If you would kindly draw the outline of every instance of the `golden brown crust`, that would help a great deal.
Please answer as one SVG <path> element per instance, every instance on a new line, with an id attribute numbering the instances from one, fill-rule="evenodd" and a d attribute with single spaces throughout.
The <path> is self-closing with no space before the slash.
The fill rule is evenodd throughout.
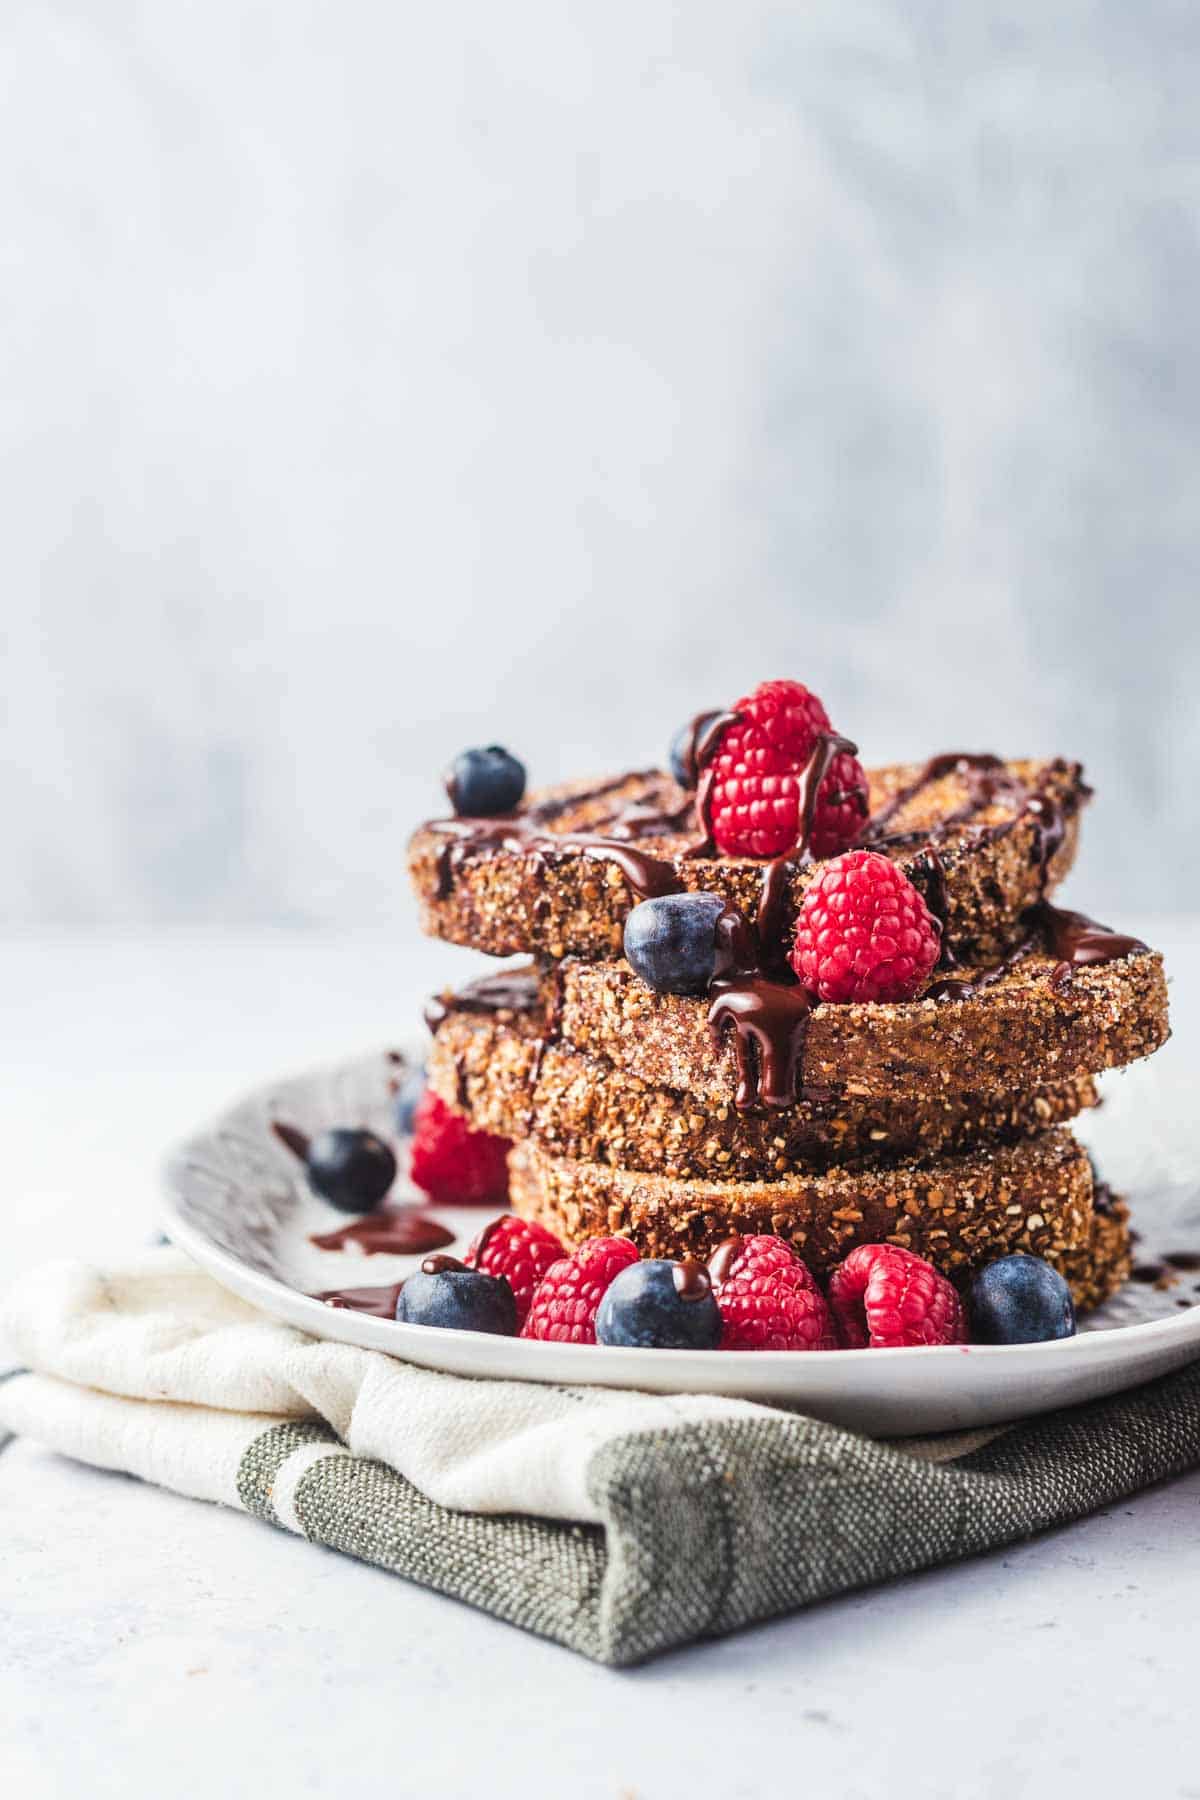
<path id="1" fill-rule="evenodd" d="M 550 1156 L 530 1139 L 517 1143 L 510 1155 L 510 1191 L 514 1210 L 551 1228 L 568 1246 L 603 1233 L 629 1236 L 646 1255 L 674 1258 L 689 1254 L 705 1257 L 729 1234 L 773 1233 L 789 1240 L 815 1273 L 826 1271 L 858 1244 L 888 1240 L 905 1246 L 953 1276 L 964 1277 L 998 1256 L 1022 1249 L 1055 1262 L 1067 1252 L 1086 1250 L 1092 1237 L 1092 1174 L 1086 1153 L 1066 1128 L 1059 1128 L 1015 1144 L 935 1160 L 791 1175 L 772 1182 L 691 1181 Z"/>
<path id="2" fill-rule="evenodd" d="M 451 1011 L 435 1033 L 428 1064 L 430 1086 L 480 1128 L 509 1138 L 535 1136 L 542 1148 L 556 1155 L 685 1177 L 708 1175 L 722 1180 L 775 1179 L 798 1167 L 821 1167 L 885 1155 L 934 1156 L 984 1142 L 1007 1142 L 1066 1120 L 1097 1102 L 1095 1084 L 1088 1076 L 1048 1088 L 980 1095 L 911 1084 L 882 1099 L 830 1094 L 769 1115 L 738 1113 L 731 1103 L 650 1085 L 604 1061 L 537 1034 L 548 1023 L 542 1015 L 496 1015 Z"/>
<path id="3" fill-rule="evenodd" d="M 409 872 L 420 904 L 422 926 L 429 934 L 500 956 L 526 952 L 557 958 L 569 955 L 605 958 L 620 955 L 624 920 L 638 896 L 616 862 L 592 856 L 576 845 L 554 846 L 556 834 L 606 831 L 632 806 L 671 811 L 685 807 L 688 796 L 665 774 L 650 770 L 604 782 L 576 782 L 532 796 L 521 817 L 539 816 L 537 847 L 506 839 L 502 829 L 474 844 L 431 822 L 415 831 L 408 848 Z M 999 955 L 1016 941 L 1019 917 L 1043 892 L 1039 818 L 1010 799 L 999 799 L 938 839 L 947 901 L 946 941 L 963 954 Z M 764 864 L 752 859 L 687 857 L 695 837 L 676 831 L 666 836 L 638 838 L 632 848 L 671 863 L 683 888 L 718 893 L 755 920 Z M 1062 808 L 1065 830 L 1045 873 L 1045 890 L 1051 892 L 1067 873 L 1075 856 L 1079 809 L 1087 794 L 1078 764 L 1056 760 L 1010 762 L 1008 773 Z M 966 777 L 953 772 L 930 784 L 889 821 L 888 831 L 917 833 L 916 841 L 884 848 L 911 871 L 920 856 L 921 834 L 947 818 L 969 798 Z M 871 809 L 875 812 L 918 775 L 920 765 L 898 765 L 869 773 Z M 789 927 L 805 888 L 821 864 L 811 864 L 793 873 L 782 918 Z"/>
<path id="4" fill-rule="evenodd" d="M 1129 1208 L 1119 1197 L 1110 1195 L 1104 1212 L 1094 1212 L 1089 1241 L 1078 1249 L 1063 1252 L 1057 1258 L 1056 1265 L 1071 1287 L 1077 1310 L 1084 1311 L 1093 1309 L 1114 1294 L 1129 1277 L 1132 1261 L 1132 1251 L 1129 1224 Z"/>
<path id="5" fill-rule="evenodd" d="M 1050 984 L 1055 961 L 1039 951 L 1024 958 L 1000 980 L 967 999 L 817 1006 L 810 1017 L 800 1076 L 805 1087 L 831 1087 L 850 1098 L 886 1100 L 915 1092 L 929 1108 L 938 1093 L 953 1095 L 968 1084 L 976 1093 L 1019 1092 L 1069 1083 L 1150 1054 L 1169 1036 L 1166 983 L 1160 954 L 1148 950 L 1108 963 L 1075 969 L 1060 983 Z M 624 962 L 583 963 L 570 959 L 545 975 L 546 1005 L 557 1007 L 558 1031 L 572 1045 L 656 1086 L 729 1100 L 738 1086 L 735 1056 L 729 1041 L 714 1049 L 704 1001 L 654 993 Z"/>

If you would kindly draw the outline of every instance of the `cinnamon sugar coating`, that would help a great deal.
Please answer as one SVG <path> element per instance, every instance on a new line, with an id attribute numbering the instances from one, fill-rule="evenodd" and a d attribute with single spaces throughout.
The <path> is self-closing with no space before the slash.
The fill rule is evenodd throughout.
<path id="1" fill-rule="evenodd" d="M 1087 1311 L 1101 1304 L 1119 1289 L 1129 1276 L 1132 1264 L 1132 1248 L 1129 1224 L 1129 1209 L 1122 1199 L 1111 1195 L 1105 1213 L 1094 1212 L 1089 1241 L 1077 1250 L 1065 1251 L 1059 1257 L 1056 1265 L 1069 1283 L 1077 1310 Z"/>
<path id="2" fill-rule="evenodd" d="M 916 1093 L 932 1112 L 935 1097 L 951 1098 L 960 1092 L 1017 1094 L 1066 1084 L 1151 1054 L 1169 1035 L 1167 991 L 1161 955 L 1149 950 L 1076 970 L 1052 985 L 1055 960 L 1034 950 L 992 985 L 965 999 L 920 999 L 900 1004 L 821 1005 L 813 1008 L 803 1049 L 801 1078 L 805 1088 L 833 1088 L 847 1097 L 885 1101 Z M 737 1085 L 736 1057 L 728 1040 L 714 1046 L 704 1001 L 654 993 L 623 961 L 588 963 L 570 960 L 543 976 L 546 1006 L 556 1008 L 562 1038 L 646 1082 L 718 1100 L 731 1100 Z"/>
<path id="3" fill-rule="evenodd" d="M 1068 1130 L 1060 1127 L 1020 1142 L 931 1160 L 912 1160 L 792 1174 L 771 1182 L 690 1180 L 555 1157 L 531 1140 L 518 1141 L 510 1155 L 510 1191 L 514 1210 L 549 1227 L 569 1246 L 595 1235 L 629 1235 L 646 1257 L 706 1256 L 728 1236 L 773 1233 L 787 1239 L 815 1272 L 826 1271 L 858 1244 L 885 1241 L 902 1244 L 958 1280 L 1010 1251 L 1028 1251 L 1058 1266 L 1070 1252 L 1083 1258 L 1072 1266 L 1085 1275 L 1093 1237 L 1092 1176 L 1087 1155 Z"/>
<path id="4" fill-rule="evenodd" d="M 535 953 L 552 958 L 620 956 L 624 919 L 639 897 L 618 863 L 553 840 L 566 834 L 633 834 L 629 847 L 669 863 L 682 890 L 716 892 L 755 920 L 764 864 L 753 859 L 690 855 L 698 839 L 687 813 L 690 796 L 662 771 L 643 771 L 598 782 L 573 782 L 533 795 L 514 821 L 518 833 L 507 840 L 501 827 L 472 843 L 455 821 L 421 825 L 408 844 L 408 865 L 426 933 L 493 954 Z M 1037 815 L 1004 795 L 938 836 L 938 851 L 945 871 L 946 941 L 959 953 L 1002 955 L 1019 936 L 1019 915 L 1064 878 L 1075 857 L 1079 810 L 1087 795 L 1079 765 L 1058 759 L 1013 761 L 1005 770 L 1060 811 L 1063 831 L 1043 873 L 1044 829 Z M 970 784 L 964 774 L 953 771 L 927 785 L 888 820 L 889 838 L 877 845 L 920 879 L 923 839 L 971 800 Z M 871 811 L 876 813 L 919 775 L 921 765 L 898 765 L 868 772 Z M 792 872 L 782 916 L 787 929 L 817 864 Z M 647 811 L 667 817 L 673 829 L 640 837 Z M 536 842 L 521 842 L 520 832 L 536 825 Z"/>
<path id="5" fill-rule="evenodd" d="M 428 1065 L 432 1089 L 467 1115 L 474 1127 L 512 1138 L 533 1136 L 542 1148 L 558 1155 L 686 1177 L 774 1179 L 800 1167 L 818 1168 L 883 1155 L 938 1155 L 982 1142 L 1010 1141 L 1063 1121 L 1097 1102 L 1095 1084 L 1087 1075 L 1056 1086 L 979 1094 L 912 1082 L 884 1097 L 858 1097 L 830 1090 L 777 1113 L 739 1113 L 729 1100 L 659 1087 L 561 1041 L 546 1041 L 547 1018 L 535 1010 L 524 1015 L 450 1012 L 435 1034 Z"/>

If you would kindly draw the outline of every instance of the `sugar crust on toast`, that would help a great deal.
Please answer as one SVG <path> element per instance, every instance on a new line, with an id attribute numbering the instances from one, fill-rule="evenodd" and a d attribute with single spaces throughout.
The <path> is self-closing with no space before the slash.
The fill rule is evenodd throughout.
<path id="1" fill-rule="evenodd" d="M 1020 1092 L 1067 1083 L 1150 1055 L 1169 1035 L 1167 990 L 1161 955 L 1150 950 L 1071 971 L 1065 979 L 1051 981 L 1058 964 L 1045 950 L 1035 949 L 988 986 L 968 998 L 918 999 L 910 1002 L 815 1006 L 807 1024 L 800 1070 L 801 1088 L 831 1088 L 851 1096 L 884 1100 L 907 1093 Z M 737 1085 L 736 1055 L 728 1038 L 714 1044 L 705 1001 L 654 992 L 622 961 L 586 963 L 571 959 L 544 973 L 545 1004 L 556 1016 L 558 1034 L 573 1045 L 651 1084 L 719 1099 L 732 1097 Z"/>
<path id="2" fill-rule="evenodd" d="M 510 1191 L 514 1210 L 551 1228 L 568 1246 L 600 1234 L 628 1235 L 647 1257 L 707 1256 L 730 1234 L 774 1233 L 790 1241 L 814 1272 L 824 1273 L 861 1243 L 892 1241 L 921 1255 L 949 1274 L 965 1276 L 1000 1256 L 1022 1250 L 1054 1262 L 1068 1252 L 1085 1251 L 1092 1240 L 1093 1177 L 1086 1151 L 1064 1127 L 1011 1144 L 934 1159 L 903 1160 L 870 1167 L 791 1174 L 772 1182 L 689 1180 L 552 1156 L 529 1139 L 517 1142 L 510 1154 Z"/>
<path id="3" fill-rule="evenodd" d="M 562 1041 L 546 1039 L 547 1018 L 535 1006 L 523 1014 L 449 1010 L 435 1032 L 428 1060 L 429 1085 L 479 1129 L 510 1138 L 535 1137 L 542 1148 L 558 1155 L 688 1177 L 775 1179 L 799 1167 L 819 1168 L 887 1155 L 932 1156 L 982 1143 L 1009 1142 L 1069 1119 L 1098 1101 L 1095 1082 L 1086 1074 L 1056 1085 L 980 1093 L 909 1082 L 885 1097 L 826 1092 L 778 1112 L 738 1112 L 729 1099 L 657 1086 Z"/>
<path id="4" fill-rule="evenodd" d="M 696 854 L 697 839 L 689 820 L 690 794 L 662 771 L 648 770 L 598 781 L 576 781 L 536 793 L 510 821 L 433 820 L 418 828 L 408 844 L 408 866 L 426 933 L 490 953 L 608 958 L 620 955 L 624 919 L 642 895 L 629 871 L 647 858 L 666 867 L 679 890 L 717 892 L 753 922 L 757 917 L 764 865 L 760 860 Z M 928 881 L 924 845 L 935 835 L 944 888 L 945 942 L 960 955 L 1000 955 L 1017 940 L 1021 913 L 1060 884 L 1074 861 L 1080 808 L 1089 795 L 1079 765 L 1062 759 L 1024 760 L 1003 764 L 1006 775 L 1034 804 L 1003 794 L 956 823 L 947 823 L 972 802 L 968 777 L 953 770 L 924 786 L 888 818 L 886 835 L 875 842 L 920 883 Z M 921 765 L 896 765 L 868 772 L 870 812 L 880 815 L 921 776 Z M 787 929 L 820 862 L 792 868 L 780 916 Z M 581 841 L 601 837 L 609 851 Z"/>

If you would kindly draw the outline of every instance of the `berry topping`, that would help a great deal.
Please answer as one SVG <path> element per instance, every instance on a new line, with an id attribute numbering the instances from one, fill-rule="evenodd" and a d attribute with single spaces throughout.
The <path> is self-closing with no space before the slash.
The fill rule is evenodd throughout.
<path id="1" fill-rule="evenodd" d="M 314 1138 L 307 1148 L 306 1161 L 309 1184 L 313 1190 L 340 1210 L 352 1213 L 365 1213 L 374 1209 L 392 1186 L 397 1170 L 396 1159 L 390 1147 L 374 1133 L 364 1129 L 337 1128 L 325 1131 Z"/>
<path id="2" fill-rule="evenodd" d="M 470 1128 L 466 1120 L 429 1089 L 415 1107 L 410 1166 L 411 1180 L 438 1202 L 464 1204 L 499 1204 L 507 1198 L 508 1184 L 507 1157 L 510 1140 Z"/>
<path id="3" fill-rule="evenodd" d="M 671 772 L 681 787 L 692 788 L 696 785 L 697 772 L 695 764 L 696 749 L 703 737 L 706 729 L 719 715 L 715 709 L 698 715 L 680 727 L 671 741 L 669 753 L 669 764 Z"/>
<path id="4" fill-rule="evenodd" d="M 635 906 L 627 917 L 624 930 L 624 952 L 635 973 L 656 991 L 690 995 L 704 994 L 714 974 L 716 959 L 715 923 L 725 907 L 720 897 L 699 892 L 648 899 Z"/>
<path id="5" fill-rule="evenodd" d="M 557 1237 L 541 1224 L 504 1214 L 486 1228 L 472 1243 L 464 1258 L 466 1266 L 506 1280 L 516 1299 L 518 1322 L 523 1324 L 528 1314 L 535 1290 L 549 1268 L 564 1256 L 564 1249 Z"/>
<path id="6" fill-rule="evenodd" d="M 419 1272 L 405 1279 L 396 1301 L 395 1316 L 398 1322 L 510 1336 L 516 1335 L 518 1327 L 517 1308 L 512 1291 L 505 1280 L 464 1266 L 448 1256 L 429 1257 Z"/>
<path id="7" fill-rule="evenodd" d="M 974 1278 L 968 1299 L 974 1338 L 989 1344 L 1032 1343 L 1071 1337 L 1076 1331 L 1075 1312 L 1070 1289 L 1062 1275 L 1039 1257 L 1015 1253 L 990 1264 Z"/>
<path id="8" fill-rule="evenodd" d="M 907 1346 L 956 1344 L 967 1341 L 963 1307 L 955 1288 L 931 1264 L 900 1246 L 883 1243 L 858 1246 L 833 1272 L 828 1283 L 828 1296 L 841 1343 L 848 1348 L 895 1348 Z"/>
<path id="9" fill-rule="evenodd" d="M 707 806 L 714 844 L 722 854 L 775 858 L 803 847 L 806 770 L 819 747 L 820 736 L 832 731 L 823 703 L 799 682 L 780 680 L 764 683 L 734 706 L 740 718 L 726 727 L 707 766 L 710 779 Z M 820 783 L 812 813 L 808 847 L 814 857 L 832 856 L 852 841 L 867 814 L 866 781 L 860 764 L 850 751 L 838 750 Z"/>
<path id="10" fill-rule="evenodd" d="M 638 1249 L 625 1238 L 601 1237 L 589 1240 L 572 1255 L 553 1264 L 537 1286 L 522 1332 L 524 1337 L 549 1341 L 591 1344 L 596 1342 L 595 1325 L 597 1311 L 608 1286 L 620 1272 L 638 1261 Z"/>
<path id="11" fill-rule="evenodd" d="M 654 1349 L 714 1349 L 721 1339 L 721 1317 L 706 1268 L 696 1262 L 641 1261 L 617 1274 L 601 1300 L 595 1323 L 596 1342 L 602 1345 Z"/>
<path id="12" fill-rule="evenodd" d="M 410 1068 L 404 1077 L 396 1093 L 394 1105 L 395 1128 L 400 1135 L 407 1136 L 413 1132 L 416 1109 L 425 1091 L 427 1075 L 424 1065 L 418 1065 Z"/>
<path id="13" fill-rule="evenodd" d="M 829 1307 L 809 1270 L 786 1241 L 777 1236 L 761 1235 L 732 1239 L 718 1248 L 710 1262 L 715 1294 L 722 1321 L 721 1349 L 806 1351 L 835 1349 L 838 1344 Z"/>
<path id="14" fill-rule="evenodd" d="M 940 926 L 915 886 L 896 865 L 879 853 L 855 849 L 833 860 L 807 888 L 798 915 L 791 963 L 801 983 L 825 1003 L 909 1001 L 918 993 L 940 958 Z"/>
<path id="15" fill-rule="evenodd" d="M 489 817 L 511 812 L 519 805 L 525 791 L 526 773 L 524 766 L 500 745 L 468 749 L 456 757 L 445 778 L 445 787 L 456 815 L 467 817 Z"/>

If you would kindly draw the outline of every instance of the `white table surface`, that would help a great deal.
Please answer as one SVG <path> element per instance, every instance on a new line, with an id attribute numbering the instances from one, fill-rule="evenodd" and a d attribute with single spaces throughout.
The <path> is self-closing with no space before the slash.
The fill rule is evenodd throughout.
<path id="1" fill-rule="evenodd" d="M 861 1594 L 625 1674 L 605 1671 L 462 1607 L 242 1517 L 72 1464 L 18 1441 L 0 1453 L 0 1792 L 21 1800 L 344 1794 L 651 1800 L 681 1796 L 991 1797 L 1144 1794 L 1157 1800 L 1200 1795 L 1195 1613 L 1200 1583 L 1200 1472 L 1021 1547 Z M 68 937 L 0 942 L 4 1226 L 0 1282 L 61 1251 L 102 1254 L 143 1242 L 156 1220 L 156 1170 L 166 1146 L 249 1084 L 411 1033 L 417 995 L 472 968 L 475 960 L 442 946 L 263 935 L 234 938 L 172 934 L 113 941 Z M 1156 1061 L 1177 1080 L 1199 1064 L 1200 920 L 1140 923 L 1169 953 L 1177 1036 Z"/>

